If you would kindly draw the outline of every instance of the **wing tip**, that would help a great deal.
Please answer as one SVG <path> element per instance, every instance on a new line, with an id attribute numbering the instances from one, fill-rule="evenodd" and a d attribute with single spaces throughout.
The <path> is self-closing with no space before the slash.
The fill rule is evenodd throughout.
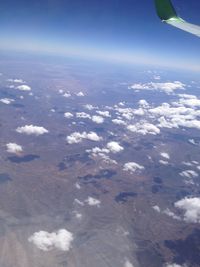
<path id="1" fill-rule="evenodd" d="M 174 8 L 170 0 L 155 0 L 155 2 L 157 14 L 162 21 L 164 22 L 172 18 L 176 18 L 177 16 L 176 10 Z"/>

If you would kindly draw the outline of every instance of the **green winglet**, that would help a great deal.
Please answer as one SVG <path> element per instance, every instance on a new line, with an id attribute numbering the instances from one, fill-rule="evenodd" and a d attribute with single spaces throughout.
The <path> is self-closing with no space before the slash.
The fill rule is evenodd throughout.
<path id="1" fill-rule="evenodd" d="M 163 21 L 167 21 L 169 19 L 173 18 L 177 18 L 177 14 L 170 0 L 155 0 L 156 7 L 157 13 L 161 20 Z"/>

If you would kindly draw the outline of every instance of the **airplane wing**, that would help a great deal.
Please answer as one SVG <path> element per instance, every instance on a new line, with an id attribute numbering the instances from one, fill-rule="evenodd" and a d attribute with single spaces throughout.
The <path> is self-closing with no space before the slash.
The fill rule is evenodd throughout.
<path id="1" fill-rule="evenodd" d="M 200 37 L 200 26 L 193 24 L 187 22 L 178 16 L 175 9 L 174 8 L 171 1 L 169 0 L 155 0 L 156 7 L 157 13 L 160 18 L 162 21 L 175 27 Z"/>

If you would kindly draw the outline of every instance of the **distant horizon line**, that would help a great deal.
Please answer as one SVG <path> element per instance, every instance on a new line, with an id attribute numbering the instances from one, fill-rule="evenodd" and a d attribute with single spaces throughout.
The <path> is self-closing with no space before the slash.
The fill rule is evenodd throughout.
<path id="1" fill-rule="evenodd" d="M 188 65 L 179 64 L 175 64 L 163 63 L 162 59 L 158 60 L 160 58 L 155 58 L 155 60 L 149 58 L 145 61 L 145 57 L 141 60 L 134 58 L 134 55 L 122 54 L 112 54 L 106 53 L 102 50 L 100 54 L 97 53 L 98 49 L 95 54 L 94 51 L 91 54 L 79 52 L 82 50 L 66 51 L 61 51 L 59 52 L 54 50 L 42 49 L 32 49 L 27 47 L 25 48 L 17 48 L 11 47 L 9 48 L 0 46 L 0 54 L 6 54 L 6 56 L 10 56 L 14 54 L 22 54 L 26 56 L 31 56 L 35 55 L 48 57 L 67 58 L 81 60 L 91 62 L 96 62 L 104 64 L 116 64 L 120 65 L 122 64 L 128 67 L 133 66 L 143 66 L 157 68 L 162 68 L 186 71 L 195 72 L 200 72 L 200 65 L 194 65 L 186 64 Z"/>

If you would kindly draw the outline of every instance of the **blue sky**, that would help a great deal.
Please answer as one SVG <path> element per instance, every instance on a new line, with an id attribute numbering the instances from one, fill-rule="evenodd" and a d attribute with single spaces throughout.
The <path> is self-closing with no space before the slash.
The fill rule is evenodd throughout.
<path id="1" fill-rule="evenodd" d="M 130 63 L 134 62 L 141 63 L 175 66 L 186 68 L 196 68 L 200 69 L 200 39 L 187 33 L 181 31 L 160 22 L 155 13 L 154 4 L 153 0 L 75 0 L 11 0 L 2 0 L 0 6 L 1 13 L 0 20 L 0 48 L 19 50 L 34 50 L 40 52 L 51 52 L 66 55 L 75 55 L 87 57 L 104 59 L 109 61 L 116 60 Z M 200 1 L 194 0 L 174 0 L 173 2 L 182 17 L 194 23 L 200 24 L 199 12 L 200 10 Z"/>

